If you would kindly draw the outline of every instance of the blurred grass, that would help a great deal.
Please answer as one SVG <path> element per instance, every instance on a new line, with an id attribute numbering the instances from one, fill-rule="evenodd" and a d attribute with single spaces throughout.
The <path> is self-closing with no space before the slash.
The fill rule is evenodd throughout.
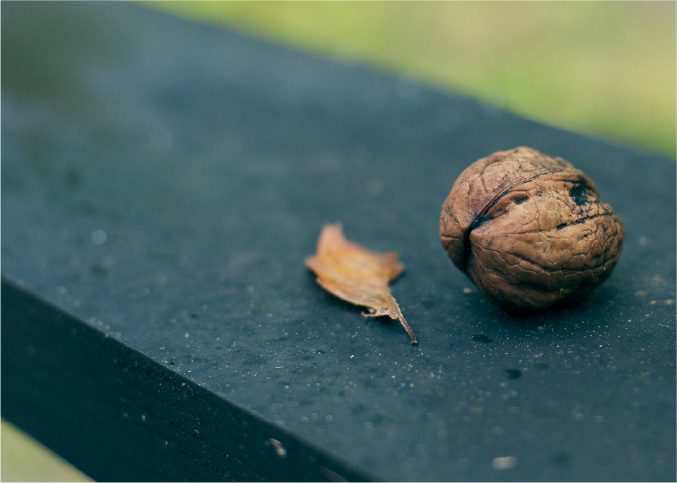
<path id="1" fill-rule="evenodd" d="M 675 2 L 605 2 L 144 2 L 149 6 L 198 20 L 222 24 L 325 56 L 370 64 L 387 71 L 402 73 L 444 89 L 451 89 L 492 102 L 524 116 L 552 124 L 675 156 L 676 57 Z M 86 477 L 7 422 L 2 422 L 2 481 L 87 481 Z"/>
<path id="2" fill-rule="evenodd" d="M 2 420 L 1 427 L 1 439 L 2 457 L 0 475 L 1 481 L 91 481 L 87 476 L 83 474 L 9 422 Z"/>
<path id="3" fill-rule="evenodd" d="M 675 2 L 626 1 L 588 2 L 164 2 L 145 2 L 145 4 L 191 18 L 225 25 L 323 55 L 367 63 L 385 70 L 404 74 L 442 88 L 455 90 L 499 105 L 523 116 L 566 128 L 675 156 L 676 69 Z"/>

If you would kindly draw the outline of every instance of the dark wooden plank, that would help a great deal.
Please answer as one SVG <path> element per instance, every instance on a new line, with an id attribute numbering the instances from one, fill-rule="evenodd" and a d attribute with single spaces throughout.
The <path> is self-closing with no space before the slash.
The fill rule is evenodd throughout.
<path id="1" fill-rule="evenodd" d="M 440 92 L 359 66 L 333 63 L 215 28 L 187 22 L 127 3 L 2 3 L 2 272 L 2 413 L 98 479 L 308 479 L 481 480 L 655 480 L 675 478 L 675 161 L 530 122 L 473 100 Z M 436 235 L 439 210 L 456 176 L 475 158 L 521 144 L 564 157 L 588 173 L 626 223 L 627 239 L 623 257 L 611 278 L 580 305 L 523 318 L 512 317 L 485 302 L 477 292 L 463 294 L 470 282 L 449 263 Z M 376 250 L 398 250 L 408 268 L 392 289 L 421 343 L 414 348 L 398 324 L 363 319 L 357 310 L 321 291 L 303 265 L 324 222 L 343 221 L 348 236 Z M 515 458 L 515 468 L 498 471 L 491 462 L 506 455 Z M 269 439 L 280 440 L 287 453 L 281 459 Z"/>
<path id="2" fill-rule="evenodd" d="M 327 480 L 339 475 L 352 479 L 369 479 L 366 475 L 302 442 L 296 438 L 157 363 L 123 343 L 27 292 L 7 279 L 2 280 L 3 333 L 2 344 L 3 413 L 97 480 L 128 481 L 220 481 L 225 480 L 262 481 Z"/>

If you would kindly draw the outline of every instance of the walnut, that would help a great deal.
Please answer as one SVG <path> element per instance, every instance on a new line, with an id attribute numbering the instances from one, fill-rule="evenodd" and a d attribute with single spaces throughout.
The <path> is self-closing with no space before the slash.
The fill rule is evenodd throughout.
<path id="1" fill-rule="evenodd" d="M 472 164 L 459 176 L 443 205 L 439 228 L 441 241 L 449 257 L 459 269 L 468 275 L 489 300 L 508 309 L 540 310 L 562 300 L 574 301 L 580 299 L 609 277 L 620 256 L 624 238 L 624 229 L 621 221 L 609 205 L 601 201 L 595 185 L 585 174 L 560 157 L 553 158 L 527 146 L 506 151 L 499 151 Z"/>

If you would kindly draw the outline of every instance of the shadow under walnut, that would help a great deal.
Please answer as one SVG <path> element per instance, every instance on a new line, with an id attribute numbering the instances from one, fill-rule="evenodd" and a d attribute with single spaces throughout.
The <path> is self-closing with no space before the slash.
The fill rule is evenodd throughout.
<path id="1" fill-rule="evenodd" d="M 442 208 L 439 227 L 440 239 L 450 258 L 459 269 L 468 275 L 489 300 L 508 309 L 541 310 L 558 302 L 579 300 L 609 277 L 620 256 L 624 238 L 624 230 L 621 220 L 609 205 L 601 200 L 594 184 L 585 174 L 561 158 L 554 158 L 528 147 L 520 147 L 507 151 L 500 151 L 477 161 L 464 170 L 456 181 Z"/>

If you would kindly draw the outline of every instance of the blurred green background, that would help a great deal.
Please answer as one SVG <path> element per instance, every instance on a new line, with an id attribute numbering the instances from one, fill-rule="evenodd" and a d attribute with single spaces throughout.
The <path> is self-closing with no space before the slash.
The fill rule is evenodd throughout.
<path id="1" fill-rule="evenodd" d="M 323 56 L 368 65 L 389 72 L 402 74 L 444 90 L 452 90 L 492 102 L 522 116 L 675 157 L 676 65 L 675 2 L 597 2 L 143 2 L 147 6 L 205 22 L 220 24 Z M 2 481 L 86 481 L 85 477 L 4 420 L 2 424 Z"/>
<path id="2" fill-rule="evenodd" d="M 198 20 L 221 24 L 325 56 L 365 63 L 387 71 L 401 73 L 441 88 L 455 90 L 493 103 L 526 117 L 626 144 L 635 145 L 675 157 L 676 56 L 675 45 L 675 2 L 507 2 L 152 2 L 148 5 Z"/>
<path id="3" fill-rule="evenodd" d="M 1 446 L 2 450 L 1 473 L 2 481 L 91 481 L 83 474 L 49 450 L 24 433 L 14 425 L 2 419 Z"/>

